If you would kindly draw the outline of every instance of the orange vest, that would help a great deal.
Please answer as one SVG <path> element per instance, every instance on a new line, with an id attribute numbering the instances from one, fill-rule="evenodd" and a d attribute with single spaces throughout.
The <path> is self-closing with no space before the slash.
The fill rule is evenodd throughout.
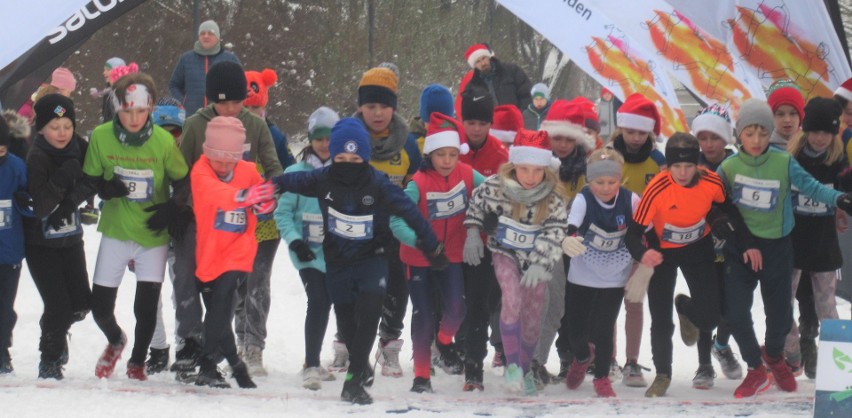
<path id="1" fill-rule="evenodd" d="M 263 182 L 257 171 L 255 164 L 240 160 L 234 169 L 232 179 L 228 182 L 222 181 L 212 169 L 206 156 L 202 155 L 193 166 L 190 176 L 193 193 L 193 209 L 197 225 L 196 266 L 196 275 L 201 282 L 213 281 L 224 273 L 230 271 L 251 272 L 258 245 L 255 236 L 257 220 L 252 208 L 240 208 L 234 199 L 238 191 Z"/>

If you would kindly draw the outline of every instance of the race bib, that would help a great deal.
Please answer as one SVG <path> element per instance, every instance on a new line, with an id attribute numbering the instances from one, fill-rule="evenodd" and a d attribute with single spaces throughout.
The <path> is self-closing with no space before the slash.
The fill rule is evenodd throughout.
<path id="1" fill-rule="evenodd" d="M 227 211 L 217 210 L 216 216 L 214 222 L 214 229 L 220 231 L 234 233 L 244 233 L 247 228 L 247 213 L 245 208 L 241 208 L 231 211 Z"/>
<path id="2" fill-rule="evenodd" d="M 12 217 L 13 213 L 12 200 L 0 200 L 0 230 L 8 229 L 12 227 Z"/>
<path id="3" fill-rule="evenodd" d="M 810 196 L 800 193 L 799 189 L 792 185 L 791 191 L 795 214 L 815 216 L 832 215 L 834 214 L 834 207 L 814 200 Z M 822 184 L 825 186 L 834 189 L 833 184 Z"/>
<path id="4" fill-rule="evenodd" d="M 662 240 L 671 243 L 681 245 L 689 244 L 697 241 L 704 236 L 706 221 L 702 218 L 697 224 L 685 227 L 679 227 L 669 224 L 665 224 L 662 235 Z"/>
<path id="5" fill-rule="evenodd" d="M 461 182 L 448 192 L 426 192 L 428 214 L 431 220 L 446 219 L 466 210 L 467 204 L 467 194 L 465 182 Z"/>
<path id="6" fill-rule="evenodd" d="M 130 193 L 126 197 L 129 201 L 139 202 L 146 202 L 150 201 L 153 195 L 154 177 L 154 172 L 150 169 L 127 169 L 116 166 L 114 169 L 114 173 L 125 185 Z"/>
<path id="7" fill-rule="evenodd" d="M 529 251 L 533 249 L 535 239 L 542 227 L 537 226 L 526 225 L 504 216 L 500 216 L 496 232 L 497 241 L 503 246 L 510 249 L 524 251 Z"/>
<path id="8" fill-rule="evenodd" d="M 767 212 L 774 210 L 776 205 L 780 189 L 780 180 L 767 180 L 750 178 L 737 173 L 734 180 L 734 203 L 739 204 L 753 210 Z"/>
<path id="9" fill-rule="evenodd" d="M 341 213 L 332 208 L 328 208 L 328 231 L 342 238 L 357 240 L 368 240 L 373 238 L 373 214 L 368 215 L 354 216 Z"/>
<path id="10" fill-rule="evenodd" d="M 302 223 L 303 229 L 302 233 L 303 239 L 312 244 L 322 244 L 324 237 L 324 222 L 321 214 L 302 213 Z"/>
<path id="11" fill-rule="evenodd" d="M 613 232 L 607 232 L 592 223 L 584 236 L 584 241 L 591 247 L 599 251 L 606 252 L 611 252 L 616 251 L 623 247 L 623 240 L 626 234 L 627 230 L 625 229 Z"/>
<path id="12" fill-rule="evenodd" d="M 71 215 L 70 219 L 66 217 L 62 219 L 62 224 L 57 230 L 47 224 L 47 217 L 42 219 L 43 231 L 43 236 L 47 239 L 53 239 L 62 238 L 83 233 L 81 224 L 79 210 L 75 210 Z"/>

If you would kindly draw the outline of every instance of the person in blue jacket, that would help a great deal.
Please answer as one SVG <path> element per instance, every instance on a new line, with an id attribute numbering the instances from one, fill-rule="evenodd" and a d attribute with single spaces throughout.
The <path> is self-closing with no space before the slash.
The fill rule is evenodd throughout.
<path id="1" fill-rule="evenodd" d="M 223 49 L 220 40 L 220 32 L 218 24 L 211 19 L 200 24 L 198 31 L 198 39 L 195 43 L 193 49 L 182 54 L 174 69 L 168 84 L 169 92 L 171 96 L 181 101 L 186 110 L 186 115 L 192 115 L 199 109 L 207 105 L 207 99 L 205 95 L 206 77 L 209 69 L 217 62 L 230 61 L 240 64 L 239 59 L 231 52 Z"/>
<path id="2" fill-rule="evenodd" d="M 326 285 L 335 308 L 337 322 L 350 354 L 350 366 L 344 382 L 341 399 L 357 404 L 370 404 L 373 400 L 364 388 L 372 384 L 373 373 L 368 357 L 375 340 L 388 280 L 388 244 L 394 242 L 389 224 L 391 214 L 403 218 L 417 235 L 417 246 L 429 260 L 434 269 L 445 268 L 448 262 L 443 253 L 443 247 L 417 207 L 400 188 L 392 183 L 388 177 L 369 165 L 370 155 L 370 137 L 361 121 L 354 118 L 344 118 L 335 124 L 330 133 L 329 152 L 333 162 L 329 167 L 311 171 L 287 173 L 271 179 L 280 192 L 292 192 L 318 199 L 325 229 L 322 246 L 326 262 Z"/>
<path id="3" fill-rule="evenodd" d="M 289 243 L 289 252 L 292 263 L 297 268 L 307 296 L 307 309 L 304 328 L 305 338 L 305 359 L 302 373 L 304 389 L 321 390 L 321 381 L 335 381 L 335 376 L 320 366 L 320 354 L 328 323 L 331 304 L 325 282 L 326 267 L 322 244 L 325 235 L 322 215 L 317 199 L 298 195 L 293 193 L 284 193 L 279 199 L 274 216 L 282 238 Z M 332 165 L 329 149 L 329 137 L 331 128 L 340 118 L 336 112 L 327 107 L 320 107 L 311 114 L 308 121 L 308 137 L 310 142 L 301 153 L 300 162 L 287 168 L 284 173 L 310 171 Z"/>
<path id="4" fill-rule="evenodd" d="M 10 143 L 9 131 L 4 119 L 0 118 L 0 375 L 12 373 L 13 369 L 9 349 L 12 344 L 12 332 L 17 320 L 14 307 L 24 254 L 24 237 L 22 216 L 31 216 L 31 200 L 26 193 L 27 180 L 25 162 L 8 151 Z"/>

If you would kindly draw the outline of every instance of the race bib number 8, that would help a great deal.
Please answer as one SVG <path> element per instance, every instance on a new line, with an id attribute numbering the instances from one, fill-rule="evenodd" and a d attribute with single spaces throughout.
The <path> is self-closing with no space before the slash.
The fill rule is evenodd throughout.
<path id="1" fill-rule="evenodd" d="M 225 232 L 236 233 L 244 233 L 247 228 L 247 213 L 245 207 L 231 211 L 226 211 L 218 210 L 214 222 L 214 229 Z"/>
<path id="2" fill-rule="evenodd" d="M 154 172 L 150 169 L 141 169 L 137 170 L 124 168 L 115 166 L 114 173 L 125 185 L 130 193 L 126 197 L 129 201 L 142 202 L 147 202 L 151 200 L 153 194 L 154 178 Z"/>
<path id="3" fill-rule="evenodd" d="M 322 244 L 324 237 L 324 226 L 323 219 L 321 214 L 317 214 L 303 213 L 302 218 L 303 232 L 303 237 L 308 243 L 317 244 Z"/>
<path id="4" fill-rule="evenodd" d="M 426 196 L 427 200 L 427 204 L 430 220 L 445 219 L 451 217 L 465 210 L 467 206 L 467 194 L 464 182 L 461 182 L 448 192 L 427 192 Z"/>
<path id="5" fill-rule="evenodd" d="M 496 235 L 498 241 L 503 246 L 510 249 L 524 251 L 531 251 L 534 247 L 534 241 L 540 230 L 540 226 L 536 226 L 526 225 L 504 216 L 500 216 L 497 228 Z"/>
<path id="6" fill-rule="evenodd" d="M 772 180 L 756 179 L 737 174 L 734 180 L 734 202 L 747 208 L 758 211 L 767 212 L 774 210 L 776 205 L 780 189 L 780 180 Z"/>
<path id="7" fill-rule="evenodd" d="M 700 239 L 704 236 L 706 221 L 703 219 L 694 225 L 686 227 L 679 227 L 669 224 L 665 224 L 663 229 L 662 240 L 675 244 L 683 245 L 692 243 Z"/>
<path id="8" fill-rule="evenodd" d="M 595 225 L 591 224 L 584 237 L 587 244 L 591 247 L 599 251 L 606 252 L 611 252 L 619 250 L 622 246 L 624 237 L 627 231 L 626 229 L 619 231 L 611 232 L 607 232 Z"/>
<path id="9" fill-rule="evenodd" d="M 799 189 L 794 186 L 792 188 L 792 195 L 794 207 L 794 212 L 801 215 L 808 215 L 815 216 L 830 215 L 834 215 L 834 207 L 814 200 L 811 197 L 799 192 Z M 823 185 L 833 189 L 833 184 L 825 184 Z"/>
<path id="10" fill-rule="evenodd" d="M 332 208 L 328 208 L 328 231 L 342 238 L 357 240 L 368 240 L 373 238 L 373 215 L 368 215 L 354 216 L 341 213 Z"/>
<path id="11" fill-rule="evenodd" d="M 14 210 L 12 207 L 12 200 L 0 200 L 0 230 L 8 229 L 12 227 L 12 211 Z"/>

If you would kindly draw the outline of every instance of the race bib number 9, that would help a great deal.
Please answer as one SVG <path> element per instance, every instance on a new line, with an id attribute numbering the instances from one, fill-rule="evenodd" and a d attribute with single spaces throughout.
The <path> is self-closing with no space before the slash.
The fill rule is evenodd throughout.
<path id="1" fill-rule="evenodd" d="M 431 220 L 446 219 L 466 210 L 467 206 L 467 192 L 464 182 L 461 182 L 448 192 L 426 192 L 428 214 Z"/>
<path id="2" fill-rule="evenodd" d="M 115 166 L 114 173 L 125 185 L 130 193 L 126 197 L 129 201 L 139 202 L 146 202 L 150 201 L 153 195 L 154 177 L 154 172 L 150 169 L 127 169 Z"/>
<path id="3" fill-rule="evenodd" d="M 8 229 L 12 227 L 12 217 L 13 213 L 12 200 L 0 200 L 0 230 Z"/>
<path id="4" fill-rule="evenodd" d="M 734 203 L 756 211 L 768 212 L 774 210 L 776 205 L 780 189 L 780 180 L 772 180 L 756 179 L 737 174 L 734 180 Z"/>
<path id="5" fill-rule="evenodd" d="M 323 219 L 321 214 L 317 214 L 303 213 L 302 217 L 303 235 L 303 239 L 312 244 L 322 244 L 324 237 L 324 226 Z"/>
<path id="6" fill-rule="evenodd" d="M 504 216 L 500 216 L 497 228 L 496 235 L 498 241 L 503 246 L 510 249 L 524 251 L 531 251 L 534 247 L 534 241 L 540 230 L 540 226 L 536 226 L 526 225 Z"/>
<path id="7" fill-rule="evenodd" d="M 819 216 L 830 215 L 834 215 L 834 207 L 814 200 L 811 197 L 799 192 L 799 189 L 794 186 L 792 188 L 792 198 L 794 206 L 794 213 L 802 215 Z M 825 184 L 823 185 L 829 188 L 834 188 L 832 184 Z"/>
<path id="8" fill-rule="evenodd" d="M 214 229 L 225 232 L 236 233 L 244 233 L 247 228 L 247 213 L 245 207 L 231 211 L 226 211 L 218 210 L 214 222 Z"/>
<path id="9" fill-rule="evenodd" d="M 665 224 L 662 235 L 662 240 L 671 243 L 681 245 L 689 244 L 697 241 L 704 236 L 706 221 L 703 219 L 694 225 L 686 227 L 679 227 L 669 224 Z"/>
<path id="10" fill-rule="evenodd" d="M 328 208 L 328 231 L 333 234 L 345 239 L 362 240 L 368 240 L 373 238 L 373 218 L 372 214 L 368 215 L 354 216 L 341 213 L 332 208 Z"/>
<path id="11" fill-rule="evenodd" d="M 589 246 L 599 251 L 606 252 L 611 252 L 616 251 L 623 247 L 623 239 L 627 231 L 626 229 L 613 232 L 607 232 L 592 223 L 584 236 L 584 239 Z"/>

